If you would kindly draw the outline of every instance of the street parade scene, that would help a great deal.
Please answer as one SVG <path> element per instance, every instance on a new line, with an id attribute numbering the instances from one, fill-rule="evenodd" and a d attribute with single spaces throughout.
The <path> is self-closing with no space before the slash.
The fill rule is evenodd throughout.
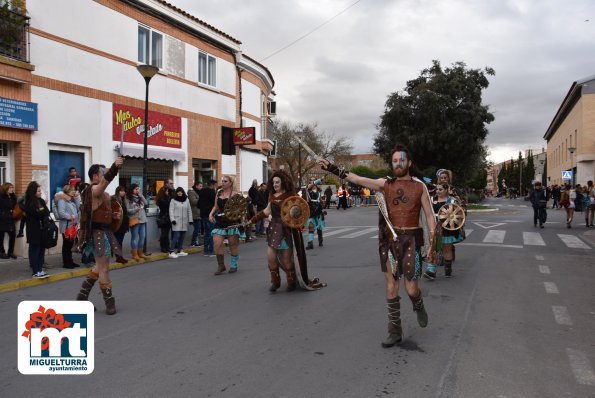
<path id="1" fill-rule="evenodd" d="M 448 29 L 435 12 L 472 35 L 491 40 L 459 19 L 463 12 L 487 26 L 499 15 L 510 23 L 534 24 L 534 12 L 548 20 L 541 35 L 567 18 L 543 5 L 512 4 L 473 9 L 468 5 L 382 5 L 370 0 L 336 3 L 276 5 L 152 0 L 43 1 L 8 0 L 0 3 L 0 304 L 3 359 L 0 380 L 1 397 L 36 396 L 55 390 L 68 397 L 519 397 L 595 397 L 595 227 L 595 120 L 595 76 L 588 58 L 528 78 L 486 49 L 476 58 L 452 45 L 438 31 L 427 37 L 428 29 Z M 427 41 L 428 58 L 413 56 L 395 73 L 396 58 L 339 26 L 363 17 L 384 20 L 360 33 L 384 38 L 392 48 Z M 411 38 L 392 39 L 394 23 L 424 22 Z M 581 1 L 585 14 L 570 15 L 588 27 L 595 5 Z M 335 51 L 340 46 L 352 47 L 363 58 L 357 61 Z M 541 98 L 538 105 L 518 88 L 523 84 Z M 503 45 L 514 49 L 516 37 L 502 34 Z M 231 7 L 246 17 L 235 29 Z M 265 45 L 256 39 L 262 29 L 275 44 Z M 275 20 L 260 18 L 275 8 Z M 385 57 L 388 64 L 375 65 L 372 59 Z M 595 46 L 585 41 L 581 53 Z M 549 92 L 534 91 L 549 84 Z"/>

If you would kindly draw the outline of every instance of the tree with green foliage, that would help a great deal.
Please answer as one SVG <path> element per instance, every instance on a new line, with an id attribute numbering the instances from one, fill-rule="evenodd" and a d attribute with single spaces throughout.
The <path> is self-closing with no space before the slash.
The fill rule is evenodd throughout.
<path id="1" fill-rule="evenodd" d="M 487 170 L 485 169 L 480 169 L 476 174 L 474 178 L 468 183 L 469 187 L 474 189 L 479 190 L 486 188 L 487 182 Z"/>
<path id="2" fill-rule="evenodd" d="M 317 154 L 325 158 L 333 158 L 339 161 L 348 159 L 351 155 L 352 145 L 350 141 L 341 137 L 337 138 L 333 135 L 318 131 L 316 123 L 312 124 L 295 124 L 284 121 L 275 122 L 275 132 L 272 137 L 277 143 L 276 150 L 277 156 L 277 160 L 292 177 L 297 185 L 299 178 L 299 171 L 301 168 L 302 183 L 303 177 L 308 171 L 317 166 L 316 161 L 301 146 L 295 139 L 296 135 L 311 148 Z"/>
<path id="3" fill-rule="evenodd" d="M 523 176 L 523 189 L 527 189 L 531 187 L 535 176 L 535 171 L 534 158 L 531 150 L 528 155 L 527 159 L 524 165 Z"/>
<path id="4" fill-rule="evenodd" d="M 488 133 L 486 125 L 495 120 L 487 105 L 482 104 L 482 92 L 489 86 L 488 75 L 492 76 L 496 74 L 492 68 L 478 69 L 468 69 L 464 62 L 456 62 L 452 66 L 443 69 L 438 61 L 434 60 L 431 67 L 422 71 L 420 76 L 413 80 L 408 81 L 403 92 L 396 92 L 391 94 L 385 104 L 385 111 L 378 126 L 378 133 L 374 139 L 374 151 L 390 162 L 390 152 L 396 143 L 402 143 L 408 147 L 418 168 L 427 175 L 434 175 L 436 168 L 446 168 L 452 170 L 458 185 L 465 185 L 478 171 L 486 166 L 487 149 L 484 142 Z"/>

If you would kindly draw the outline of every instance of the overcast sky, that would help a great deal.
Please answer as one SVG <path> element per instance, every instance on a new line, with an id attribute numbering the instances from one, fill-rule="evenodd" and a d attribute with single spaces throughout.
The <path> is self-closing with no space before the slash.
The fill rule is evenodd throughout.
<path id="1" fill-rule="evenodd" d="M 356 153 L 372 152 L 373 138 L 388 95 L 403 89 L 407 81 L 415 78 L 436 59 L 445 67 L 457 61 L 465 62 L 469 68 L 493 67 L 497 75 L 489 77 L 491 86 L 484 92 L 484 102 L 495 116 L 495 121 L 488 126 L 489 134 L 486 141 L 491 153 L 490 159 L 498 162 L 518 156 L 518 150 L 545 148 L 544 134 L 573 81 L 595 74 L 595 0 L 448 0 L 358 0 L 328 0 L 168 0 L 173 4 L 241 41 L 243 52 L 267 67 L 274 76 L 278 118 L 295 122 L 318 122 L 320 130 L 351 139 Z M 306 37 L 270 58 L 262 60 L 328 21 L 329 22 Z"/>

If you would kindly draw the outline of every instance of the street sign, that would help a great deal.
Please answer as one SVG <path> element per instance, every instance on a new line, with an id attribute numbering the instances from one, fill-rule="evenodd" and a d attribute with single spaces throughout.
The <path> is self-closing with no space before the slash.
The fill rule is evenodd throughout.
<path id="1" fill-rule="evenodd" d="M 565 180 L 572 180 L 572 171 L 562 171 L 562 179 Z"/>

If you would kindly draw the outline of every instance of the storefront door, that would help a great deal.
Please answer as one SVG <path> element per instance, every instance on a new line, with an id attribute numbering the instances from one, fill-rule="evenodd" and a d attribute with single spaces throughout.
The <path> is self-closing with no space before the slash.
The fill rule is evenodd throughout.
<path id="1" fill-rule="evenodd" d="M 51 199 L 57 192 L 61 191 L 63 187 L 68 181 L 68 171 L 70 167 L 75 167 L 82 181 L 86 181 L 84 157 L 84 153 L 64 151 L 50 150 L 50 195 L 48 199 Z"/>

